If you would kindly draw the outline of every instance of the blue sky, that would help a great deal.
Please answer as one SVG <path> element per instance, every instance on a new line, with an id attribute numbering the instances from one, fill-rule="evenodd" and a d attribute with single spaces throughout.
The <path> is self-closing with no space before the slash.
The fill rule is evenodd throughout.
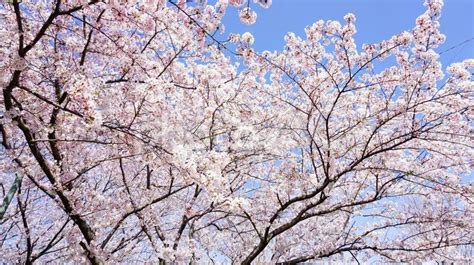
<path id="1" fill-rule="evenodd" d="M 238 13 L 236 9 L 230 8 L 223 21 L 226 28 L 226 33 L 234 32 L 241 33 L 248 31 L 254 35 L 255 39 L 254 48 L 259 51 L 268 50 L 281 50 L 284 44 L 283 38 L 286 33 L 291 31 L 304 37 L 304 28 L 320 19 L 343 21 L 343 16 L 350 12 L 355 14 L 357 18 L 356 24 L 358 31 L 355 37 L 359 48 L 364 43 L 373 43 L 386 39 L 399 32 L 413 28 L 416 18 L 425 11 L 422 0 L 273 0 L 272 6 L 268 9 L 262 9 L 251 0 L 251 7 L 257 11 L 258 15 L 257 22 L 250 26 L 240 23 L 238 19 Z M 474 37 L 474 0 L 446 0 L 441 19 L 441 30 L 447 37 L 447 42 L 437 50 L 442 51 Z M 462 60 L 466 58 L 474 58 L 474 39 L 464 44 L 443 54 L 441 59 L 444 66 L 456 61 Z"/>

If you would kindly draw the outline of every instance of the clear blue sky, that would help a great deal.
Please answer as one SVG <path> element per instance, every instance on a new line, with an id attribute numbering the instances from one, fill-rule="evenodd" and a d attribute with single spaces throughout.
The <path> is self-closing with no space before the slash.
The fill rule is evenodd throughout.
<path id="1" fill-rule="evenodd" d="M 255 24 L 249 26 L 239 23 L 237 9 L 230 8 L 224 19 L 224 24 L 226 28 L 226 33 L 234 32 L 241 33 L 248 31 L 254 35 L 255 39 L 254 48 L 259 51 L 268 50 L 281 50 L 284 44 L 283 38 L 286 33 L 291 31 L 303 37 L 305 36 L 304 31 L 305 26 L 309 25 L 320 19 L 329 20 L 327 19 L 342 21 L 345 14 L 350 12 L 355 14 L 357 18 L 356 24 L 358 31 L 355 37 L 359 48 L 362 43 L 373 43 L 386 39 L 399 32 L 413 28 L 416 18 L 425 11 L 422 0 L 273 0 L 272 6 L 268 9 L 262 9 L 251 0 L 251 7 L 257 11 L 258 17 Z M 441 30 L 447 37 L 447 42 L 437 50 L 442 51 L 474 37 L 474 0 L 446 0 L 441 19 Z M 474 39 L 466 44 L 460 46 L 442 55 L 441 59 L 444 66 L 452 62 L 459 61 L 466 58 L 474 58 Z"/>

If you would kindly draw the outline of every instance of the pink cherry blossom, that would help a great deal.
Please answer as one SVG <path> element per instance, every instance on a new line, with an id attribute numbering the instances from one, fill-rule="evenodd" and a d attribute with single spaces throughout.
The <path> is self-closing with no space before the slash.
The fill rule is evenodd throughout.
<path id="1" fill-rule="evenodd" d="M 272 2 L 272 0 L 254 0 L 254 2 L 258 4 L 262 7 L 265 8 L 269 8 L 271 6 Z"/>
<path id="2" fill-rule="evenodd" d="M 0 138 L 0 178 L 2 201 L 0 208 L 0 263 L 138 264 L 292 264 L 310 262 L 342 264 L 361 263 L 469 263 L 472 259 L 474 207 L 474 184 L 465 177 L 473 175 L 473 130 L 474 58 L 442 66 L 438 47 L 447 39 L 441 32 L 442 0 L 425 0 L 426 11 L 413 22 L 414 26 L 378 43 L 358 44 L 354 38 L 357 31 L 355 14 L 350 13 L 339 20 L 318 21 L 306 27 L 303 37 L 290 31 L 281 50 L 258 52 L 252 32 L 219 34 L 227 10 L 234 7 L 244 25 L 256 23 L 255 6 L 269 7 L 273 1 L 220 0 L 216 1 L 58 1 L 7 1 L 0 5 Z"/>
<path id="3" fill-rule="evenodd" d="M 241 22 L 242 22 L 248 25 L 254 24 L 256 22 L 257 16 L 256 12 L 251 9 L 252 8 L 246 7 L 241 10 L 239 15 Z"/>

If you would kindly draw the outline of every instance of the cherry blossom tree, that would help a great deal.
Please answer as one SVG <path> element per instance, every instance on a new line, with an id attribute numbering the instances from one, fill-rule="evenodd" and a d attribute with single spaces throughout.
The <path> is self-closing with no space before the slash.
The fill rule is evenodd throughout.
<path id="1" fill-rule="evenodd" d="M 358 263 L 374 257 L 381 261 L 413 262 L 424 261 L 466 261 L 472 259 L 474 196 L 473 183 L 465 180 L 473 172 L 473 58 L 442 68 L 437 48 L 446 38 L 439 30 L 442 0 L 426 0 L 426 12 L 417 17 L 416 26 L 379 43 L 357 46 L 354 40 L 356 16 L 346 15 L 343 22 L 321 20 L 307 27 L 305 38 L 288 33 L 283 51 L 257 53 L 253 48 L 253 34 L 229 34 L 228 40 L 221 40 L 222 19 L 228 8 L 238 8 L 241 21 L 249 25 L 257 20 L 254 5 L 271 6 L 270 0 L 166 1 L 109 1 L 89 0 L 21 1 L 3 1 L 0 8 L 1 133 L 0 166 L 3 202 L 0 219 L 0 261 L 8 263 L 85 262 L 93 264 L 118 263 L 195 263 L 290 264 L 307 261 L 348 259 Z"/>

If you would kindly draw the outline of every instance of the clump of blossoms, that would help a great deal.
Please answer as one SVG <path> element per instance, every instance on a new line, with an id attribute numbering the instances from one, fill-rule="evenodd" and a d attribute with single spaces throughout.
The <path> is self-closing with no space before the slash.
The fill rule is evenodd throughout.
<path id="1" fill-rule="evenodd" d="M 255 40 L 252 34 L 248 32 L 246 32 L 242 34 L 241 38 L 243 43 L 248 44 L 246 45 L 251 45 L 253 44 Z"/>
<path id="2" fill-rule="evenodd" d="M 254 3 L 256 3 L 260 5 L 261 7 L 265 8 L 269 8 L 271 6 L 272 2 L 272 0 L 254 0 Z"/>
<path id="3" fill-rule="evenodd" d="M 248 25 L 251 25 L 255 23 L 257 18 L 257 13 L 249 7 L 245 7 L 240 11 L 239 15 L 241 22 L 242 22 Z"/>

